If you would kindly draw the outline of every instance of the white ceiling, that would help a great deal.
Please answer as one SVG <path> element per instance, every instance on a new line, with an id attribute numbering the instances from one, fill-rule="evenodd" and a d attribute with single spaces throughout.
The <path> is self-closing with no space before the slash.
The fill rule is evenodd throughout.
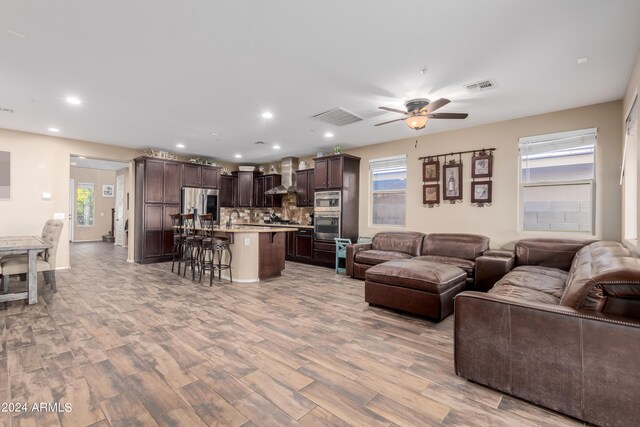
<path id="1" fill-rule="evenodd" d="M 374 128 L 373 124 L 399 117 L 376 108 L 382 106 L 402 108 L 405 99 L 420 97 L 452 99 L 440 112 L 469 112 L 467 120 L 432 120 L 418 135 L 427 134 L 619 99 L 623 96 L 640 44 L 640 0 L 483 0 L 395 0 L 325 0 L 317 2 L 294 0 L 195 1 L 70 1 L 8 0 L 0 2 L 0 106 L 15 109 L 15 113 L 0 112 L 0 127 L 46 134 L 48 126 L 60 128 L 59 136 L 137 148 L 151 147 L 232 161 L 237 152 L 243 154 L 242 162 L 268 162 L 286 155 L 308 155 L 335 146 L 354 147 L 417 135 L 402 122 Z M 310 117 L 340 105 L 366 119 L 358 123 L 334 128 Z M 496 80 L 498 89 L 470 95 L 462 85 L 489 78 Z M 74 94 L 83 100 L 82 106 L 69 106 L 63 99 Z M 270 121 L 260 116 L 266 109 L 275 115 Z M 252 144 L 258 139 L 271 143 L 265 147 Z M 323 137 L 327 130 L 336 134 L 332 141 Z M 587 64 L 577 64 L 578 57 L 589 56 Z M 182 151 L 174 146 L 180 141 L 187 146 Z"/>

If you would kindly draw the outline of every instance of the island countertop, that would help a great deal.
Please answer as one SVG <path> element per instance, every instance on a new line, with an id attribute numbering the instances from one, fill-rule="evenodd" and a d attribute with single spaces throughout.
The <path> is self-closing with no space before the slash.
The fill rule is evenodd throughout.
<path id="1" fill-rule="evenodd" d="M 242 224 L 234 225 L 230 227 L 223 226 L 214 226 L 213 230 L 214 232 L 235 233 L 267 233 L 286 232 L 295 231 L 298 229 L 295 227 L 275 227 L 258 225 Z"/>

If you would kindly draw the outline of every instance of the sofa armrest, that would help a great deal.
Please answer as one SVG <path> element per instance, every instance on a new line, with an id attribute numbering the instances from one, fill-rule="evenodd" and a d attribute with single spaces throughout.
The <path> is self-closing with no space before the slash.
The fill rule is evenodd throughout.
<path id="1" fill-rule="evenodd" d="M 640 417 L 640 405 L 628 404 L 640 400 L 640 371 L 633 368 L 637 363 L 637 356 L 640 352 L 640 322 L 635 319 L 603 315 L 595 312 L 547 304 L 534 303 L 477 292 L 467 291 L 458 295 L 455 300 L 454 353 L 456 374 L 470 380 L 597 425 L 634 425 Z"/>
<path id="2" fill-rule="evenodd" d="M 368 242 L 369 243 L 356 243 L 347 245 L 346 250 L 346 275 L 353 277 L 353 272 L 354 258 L 356 253 L 360 251 L 372 249 L 372 243 Z"/>
<path id="3" fill-rule="evenodd" d="M 477 291 L 487 292 L 499 280 L 513 268 L 515 260 L 515 253 L 507 251 L 499 251 L 491 250 L 486 252 L 481 256 L 476 258 L 474 286 Z"/>

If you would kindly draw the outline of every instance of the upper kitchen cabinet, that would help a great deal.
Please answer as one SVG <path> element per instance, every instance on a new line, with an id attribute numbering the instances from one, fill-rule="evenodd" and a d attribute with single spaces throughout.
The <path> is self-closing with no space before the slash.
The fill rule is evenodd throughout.
<path id="1" fill-rule="evenodd" d="M 280 204 L 281 196 L 275 195 L 267 195 L 265 192 L 277 186 L 281 186 L 281 175 L 275 174 L 270 174 L 266 175 L 254 176 L 253 197 L 253 207 L 273 207 Z"/>
<path id="2" fill-rule="evenodd" d="M 230 207 L 232 208 L 237 206 L 238 184 L 238 180 L 237 176 L 221 175 L 220 178 L 220 190 L 219 188 L 220 206 L 223 207 Z"/>
<path id="3" fill-rule="evenodd" d="M 254 176 L 254 172 L 249 172 L 239 171 L 233 173 L 237 178 L 237 192 L 236 207 L 251 207 L 253 202 Z"/>
<path id="4" fill-rule="evenodd" d="M 137 169 L 143 173 L 146 178 L 144 181 L 144 203 L 159 203 L 178 204 L 180 201 L 180 164 L 174 162 L 142 158 L 137 161 Z"/>
<path id="5" fill-rule="evenodd" d="M 303 170 L 296 171 L 296 191 L 297 195 L 296 204 L 297 207 L 306 207 L 314 205 L 314 194 L 315 190 L 314 169 L 307 169 Z"/>
<path id="6" fill-rule="evenodd" d="M 201 165 L 185 164 L 183 167 L 183 186 L 215 189 L 219 189 L 220 172 L 220 168 L 206 165 Z"/>
<path id="7" fill-rule="evenodd" d="M 354 182 L 352 178 L 354 174 L 359 174 L 359 166 L 360 158 L 346 154 L 330 155 L 313 159 L 315 164 L 314 183 L 315 190 L 337 190 L 350 187 Z"/>

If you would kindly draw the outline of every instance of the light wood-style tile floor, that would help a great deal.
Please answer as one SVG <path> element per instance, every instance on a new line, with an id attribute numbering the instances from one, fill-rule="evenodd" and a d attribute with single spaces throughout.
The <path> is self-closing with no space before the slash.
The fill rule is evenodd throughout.
<path id="1" fill-rule="evenodd" d="M 582 423 L 461 379 L 453 374 L 452 316 L 438 324 L 369 306 L 363 302 L 363 282 L 338 275 L 325 268 L 288 263 L 282 277 L 255 284 L 193 282 L 170 272 L 170 263 L 149 265 L 127 264 L 124 250 L 105 243 L 84 243 L 71 245 L 72 269 L 58 272 L 58 294 L 52 294 L 40 280 L 39 304 L 30 307 L 21 302 L 7 303 L 0 311 L 3 330 L 0 358 L 0 401 L 29 404 L 27 412 L 0 412 L 0 423 L 16 426 L 132 426 L 136 425 L 185 426 L 274 426 L 289 425 L 316 426 L 475 426 L 568 426 Z M 32 403 L 71 403 L 71 412 L 32 411 Z M 16 277 L 10 286 L 21 286 Z"/>

